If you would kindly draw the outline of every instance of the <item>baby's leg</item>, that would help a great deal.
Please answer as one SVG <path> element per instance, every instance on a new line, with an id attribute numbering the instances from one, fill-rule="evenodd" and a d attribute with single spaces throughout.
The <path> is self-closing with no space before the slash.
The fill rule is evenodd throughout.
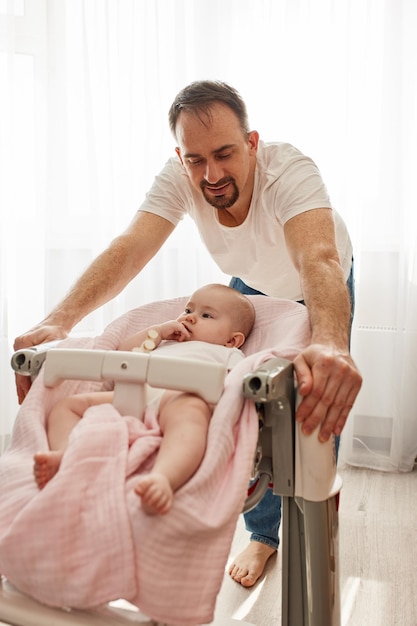
<path id="1" fill-rule="evenodd" d="M 43 488 L 56 473 L 58 471 L 62 457 L 67 445 L 70 433 L 82 417 L 85 411 L 91 406 L 112 402 L 113 396 L 113 392 L 96 392 L 75 395 L 64 398 L 57 402 L 52 409 L 47 419 L 47 426 L 46 426 L 50 450 L 46 452 L 40 452 L 34 455 L 34 475 L 39 488 Z"/>
<path id="2" fill-rule="evenodd" d="M 78 423 L 87 409 L 93 406 L 112 402 L 113 396 L 113 392 L 94 392 L 88 393 L 78 394 L 61 399 L 55 404 L 50 413 L 47 420 L 47 430 L 49 445 L 50 449 L 64 451 L 68 442 L 69 436 L 73 429 Z"/>
<path id="3" fill-rule="evenodd" d="M 141 478 L 135 489 L 142 499 L 142 505 L 145 511 L 150 514 L 163 514 L 168 512 L 172 504 L 174 492 L 178 489 L 195 473 L 201 462 L 205 452 L 208 427 L 212 411 L 209 405 L 201 398 L 196 395 L 172 391 L 166 391 L 162 397 L 160 407 L 159 420 L 163 436 L 157 458 L 150 474 Z"/>

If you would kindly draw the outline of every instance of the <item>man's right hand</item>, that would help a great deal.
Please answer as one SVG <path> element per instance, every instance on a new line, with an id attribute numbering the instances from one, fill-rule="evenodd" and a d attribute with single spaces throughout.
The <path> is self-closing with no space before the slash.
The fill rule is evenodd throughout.
<path id="1" fill-rule="evenodd" d="M 34 327 L 34 328 L 15 339 L 14 346 L 15 351 L 25 348 L 29 348 L 46 342 L 64 339 L 67 337 L 67 333 L 61 326 L 53 325 L 43 325 L 41 324 Z M 18 374 L 15 375 L 16 386 L 19 404 L 21 404 L 25 398 L 31 386 L 31 377 Z"/>

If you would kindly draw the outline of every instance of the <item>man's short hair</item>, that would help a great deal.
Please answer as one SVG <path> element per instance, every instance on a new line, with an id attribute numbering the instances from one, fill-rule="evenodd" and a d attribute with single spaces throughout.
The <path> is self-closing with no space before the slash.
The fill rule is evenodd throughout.
<path id="1" fill-rule="evenodd" d="M 178 118 L 182 110 L 192 112 L 202 119 L 202 115 L 210 119 L 211 115 L 211 106 L 215 103 L 222 103 L 229 107 L 235 114 L 239 120 L 242 131 L 245 135 L 249 132 L 249 124 L 246 106 L 242 98 L 236 89 L 224 82 L 218 81 L 210 81 L 206 80 L 193 82 L 181 90 L 174 99 L 169 111 L 169 122 L 172 133 L 175 137 Z"/>

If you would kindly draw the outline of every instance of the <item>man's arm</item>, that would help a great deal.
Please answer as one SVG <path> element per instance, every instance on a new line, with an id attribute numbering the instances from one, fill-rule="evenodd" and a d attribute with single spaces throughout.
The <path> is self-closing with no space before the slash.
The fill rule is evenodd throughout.
<path id="1" fill-rule="evenodd" d="M 303 431 L 309 435 L 321 422 L 320 437 L 324 442 L 333 433 L 339 436 L 361 386 L 361 376 L 350 355 L 349 347 L 351 304 L 336 246 L 333 217 L 330 209 L 315 209 L 304 213 L 289 220 L 284 228 L 287 246 L 292 259 L 300 275 L 304 300 L 309 312 L 312 334 L 311 344 L 294 361 L 299 389 L 303 399 L 297 410 L 297 420 L 303 423 Z"/>
<path id="2" fill-rule="evenodd" d="M 137 275 L 160 248 L 174 228 L 172 224 L 163 218 L 149 213 L 139 212 L 125 232 L 113 240 L 107 249 L 96 258 L 78 280 L 66 296 L 48 315 L 43 321 L 31 330 L 16 339 L 15 344 L 15 349 L 38 344 L 47 340 L 65 337 L 78 322 L 88 314 L 113 298 Z"/>
<path id="3" fill-rule="evenodd" d="M 49 314 L 44 320 L 27 332 L 15 339 L 14 346 L 15 350 L 66 337 L 75 325 L 88 314 L 113 298 L 136 276 L 156 253 L 174 229 L 174 225 L 165 219 L 150 213 L 138 212 L 126 231 L 112 241 L 107 249 L 95 259 L 64 298 Z M 16 376 L 19 400 L 23 400 L 30 385 L 29 377 Z"/>

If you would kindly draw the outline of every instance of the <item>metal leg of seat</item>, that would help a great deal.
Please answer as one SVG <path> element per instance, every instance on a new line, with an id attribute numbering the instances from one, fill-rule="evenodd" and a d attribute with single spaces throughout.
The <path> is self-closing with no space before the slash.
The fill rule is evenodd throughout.
<path id="1" fill-rule="evenodd" d="M 315 443 L 315 450 L 303 448 L 304 453 L 300 458 L 300 447 L 296 448 L 296 442 L 300 444 L 295 426 L 295 394 L 292 364 L 278 357 L 265 363 L 256 371 L 244 379 L 244 394 L 258 403 L 261 426 L 259 445 L 263 455 L 270 463 L 273 478 L 274 494 L 282 496 L 282 626 L 340 626 L 340 603 L 338 557 L 338 521 L 337 502 L 339 485 L 335 469 L 335 461 L 330 446 Z M 317 496 L 317 485 L 312 477 L 319 474 L 320 491 Z M 302 444 L 315 442 L 309 437 Z"/>
<path id="2" fill-rule="evenodd" d="M 312 502 L 295 498 L 283 497 L 282 520 L 282 626 L 340 626 L 340 597 L 339 582 L 337 497 L 335 496 L 323 502 Z"/>
<path id="3" fill-rule="evenodd" d="M 281 583 L 282 587 L 281 594 L 282 599 L 281 618 L 282 626 L 287 626 L 294 624 L 305 626 L 305 608 L 307 601 L 306 593 L 307 591 L 305 577 L 305 546 L 302 540 L 304 528 L 304 522 L 302 514 L 293 497 L 282 497 L 282 578 Z"/>

